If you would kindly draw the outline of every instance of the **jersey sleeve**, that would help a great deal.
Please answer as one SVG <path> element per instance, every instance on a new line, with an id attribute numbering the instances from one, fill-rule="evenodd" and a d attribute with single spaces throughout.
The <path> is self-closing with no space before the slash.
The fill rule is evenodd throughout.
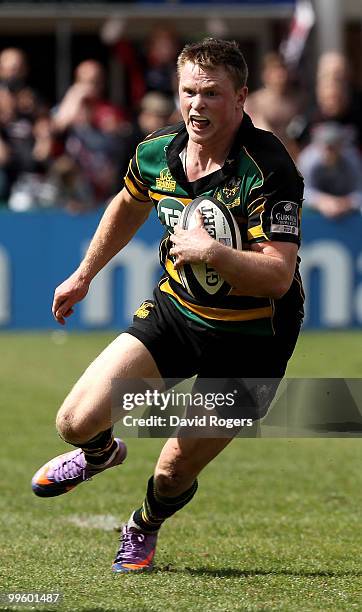
<path id="1" fill-rule="evenodd" d="M 303 197 L 303 179 L 291 160 L 290 163 L 278 165 L 275 170 L 270 171 L 255 188 L 251 187 L 247 200 L 247 234 L 249 243 L 267 241 L 285 241 L 300 244 L 300 235 L 301 213 Z"/>
<path id="2" fill-rule="evenodd" d="M 139 167 L 138 156 L 138 151 L 137 149 L 129 164 L 128 169 L 125 178 L 125 187 L 131 196 L 135 199 L 141 202 L 146 202 L 150 200 L 148 193 L 149 187 L 142 177 L 141 172 Z"/>

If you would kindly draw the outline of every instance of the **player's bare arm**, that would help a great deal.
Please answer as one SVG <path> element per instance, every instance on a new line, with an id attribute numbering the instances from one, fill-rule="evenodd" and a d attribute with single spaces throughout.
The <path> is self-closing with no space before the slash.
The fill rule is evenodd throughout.
<path id="1" fill-rule="evenodd" d="M 179 268 L 186 263 L 206 263 L 216 270 L 234 289 L 240 295 L 249 295 L 264 297 L 280 298 L 287 292 L 292 282 L 295 270 L 298 248 L 296 244 L 276 241 L 268 241 L 251 244 L 251 250 L 239 251 L 228 247 L 213 239 L 204 228 L 201 216 L 198 212 L 199 221 L 197 227 L 190 230 L 184 230 L 177 226 L 170 238 L 174 245 L 170 252 L 175 259 L 175 269 Z"/>
<path id="2" fill-rule="evenodd" d="M 91 282 L 94 277 L 131 239 L 138 229 L 146 220 L 152 208 L 152 204 L 148 202 L 144 203 L 135 200 L 124 188 L 113 199 L 107 208 L 101 220 L 84 258 L 79 267 L 72 275 L 56 288 L 53 302 L 52 311 L 55 318 L 61 325 L 65 325 L 65 321 L 73 312 L 73 306 L 86 296 Z"/>

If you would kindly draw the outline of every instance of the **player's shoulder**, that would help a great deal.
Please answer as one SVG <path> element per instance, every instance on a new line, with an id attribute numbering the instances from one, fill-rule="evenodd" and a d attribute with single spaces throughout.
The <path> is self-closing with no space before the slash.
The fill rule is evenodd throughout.
<path id="1" fill-rule="evenodd" d="M 167 152 L 172 142 L 182 129 L 184 129 L 184 123 L 181 122 L 176 124 L 167 126 L 161 129 L 157 130 L 150 134 L 137 146 L 136 153 L 132 160 L 135 175 L 139 175 L 147 184 L 151 184 L 154 178 L 167 171 L 168 166 L 167 157 Z"/>
<path id="2" fill-rule="evenodd" d="M 142 141 L 139 146 L 144 147 L 144 146 L 148 147 L 160 141 L 160 146 L 162 146 L 164 141 L 170 141 L 183 129 L 185 124 L 182 121 L 175 124 L 169 125 L 155 131 L 147 135 Z"/>
<path id="3" fill-rule="evenodd" d="M 271 173 L 280 172 L 297 177 L 301 179 L 300 175 L 292 158 L 279 138 L 269 131 L 255 127 L 250 118 L 246 116 L 246 126 L 244 137 L 242 141 L 242 147 L 244 151 L 255 163 L 264 175 Z"/>
<path id="4" fill-rule="evenodd" d="M 146 136 L 144 140 L 139 143 L 136 150 L 136 159 L 141 171 L 145 167 L 166 163 L 166 151 L 170 144 L 184 126 L 184 122 L 176 123 L 155 131 Z"/>

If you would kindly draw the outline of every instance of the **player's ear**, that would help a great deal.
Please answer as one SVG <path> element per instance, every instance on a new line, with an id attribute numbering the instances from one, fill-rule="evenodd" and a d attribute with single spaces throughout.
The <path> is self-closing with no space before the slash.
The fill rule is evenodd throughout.
<path id="1" fill-rule="evenodd" d="M 248 88 L 246 85 L 238 90 L 237 101 L 237 107 L 243 109 L 248 93 Z"/>

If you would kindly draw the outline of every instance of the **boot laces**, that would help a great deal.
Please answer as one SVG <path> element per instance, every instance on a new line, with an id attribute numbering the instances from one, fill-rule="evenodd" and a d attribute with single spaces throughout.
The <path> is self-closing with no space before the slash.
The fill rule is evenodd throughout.
<path id="1" fill-rule="evenodd" d="M 79 452 L 66 459 L 58 466 L 54 470 L 55 481 L 61 481 L 75 479 L 81 477 L 82 480 L 88 480 L 85 473 L 86 469 L 82 455 L 84 451 L 80 450 Z"/>
<path id="2" fill-rule="evenodd" d="M 133 531 L 124 531 L 121 537 L 121 546 L 117 554 L 115 562 L 134 562 L 135 559 L 142 558 L 142 554 L 144 553 L 144 549 L 145 535 L 139 532 Z"/>

